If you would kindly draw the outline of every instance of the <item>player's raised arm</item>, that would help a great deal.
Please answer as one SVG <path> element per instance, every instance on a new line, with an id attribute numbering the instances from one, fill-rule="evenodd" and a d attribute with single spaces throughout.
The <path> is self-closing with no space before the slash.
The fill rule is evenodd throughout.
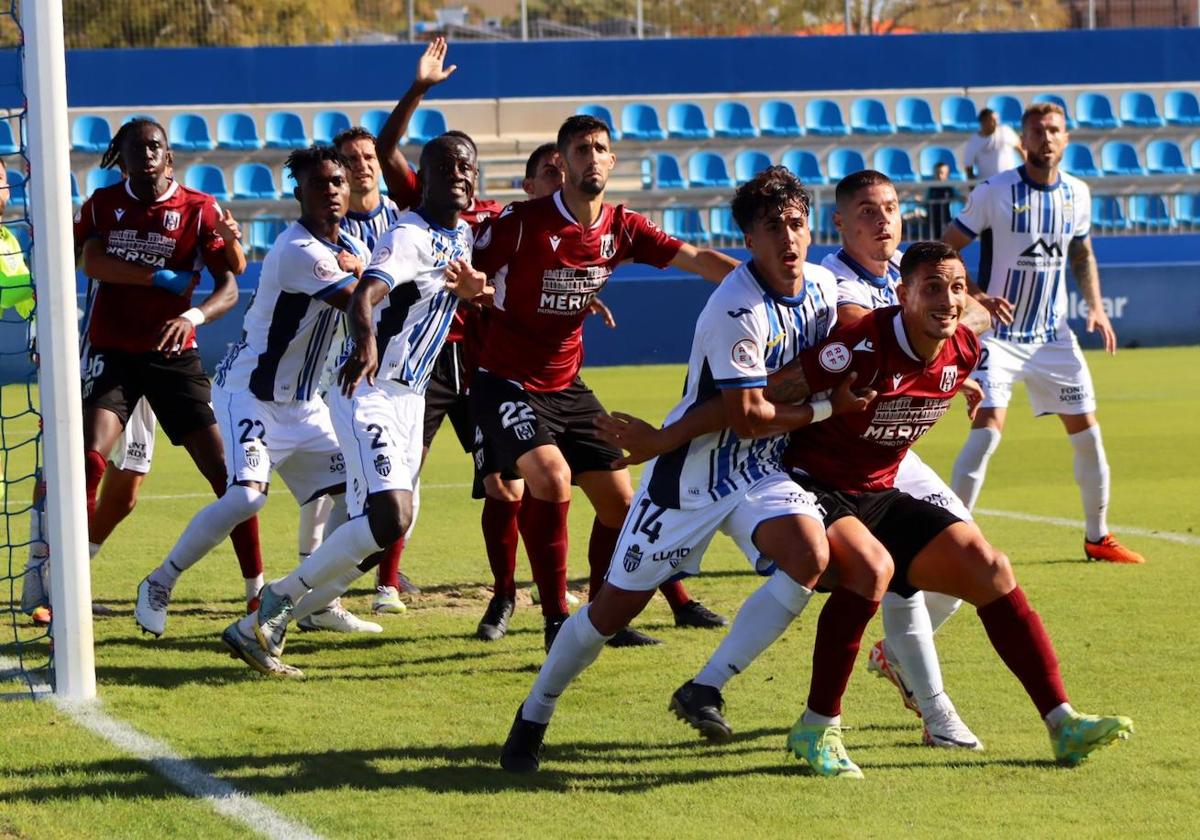
<path id="1" fill-rule="evenodd" d="M 418 203 L 420 192 L 416 176 L 399 148 L 401 139 L 407 130 L 412 117 L 424 96 L 431 88 L 449 78 L 457 68 L 456 64 L 444 67 L 447 45 L 445 39 L 439 36 L 429 43 L 419 60 L 413 82 L 394 108 L 382 127 L 376 141 L 377 154 L 385 183 L 393 196 L 409 196 L 408 206 L 414 206 Z"/>
<path id="2" fill-rule="evenodd" d="M 222 212 L 221 216 L 216 225 L 216 231 L 224 243 L 224 253 L 233 273 L 239 276 L 244 273 L 248 264 L 245 253 L 241 243 L 242 235 L 240 225 L 227 207 Z"/>
<path id="3" fill-rule="evenodd" d="M 1077 285 L 1088 306 L 1086 325 L 1087 332 L 1092 333 L 1099 328 L 1107 353 L 1115 354 L 1117 345 L 1115 331 L 1106 312 L 1104 311 L 1097 265 L 1089 234 L 1072 239 L 1068 245 L 1067 254 Z"/>

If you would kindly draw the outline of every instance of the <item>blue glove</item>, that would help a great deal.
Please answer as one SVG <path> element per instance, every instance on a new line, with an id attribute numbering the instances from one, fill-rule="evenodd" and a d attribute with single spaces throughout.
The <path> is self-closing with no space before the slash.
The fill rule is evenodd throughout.
<path id="1" fill-rule="evenodd" d="M 164 289 L 174 294 L 181 295 L 187 291 L 194 277 L 194 271 L 176 271 L 168 269 L 159 269 L 152 274 L 152 286 Z"/>

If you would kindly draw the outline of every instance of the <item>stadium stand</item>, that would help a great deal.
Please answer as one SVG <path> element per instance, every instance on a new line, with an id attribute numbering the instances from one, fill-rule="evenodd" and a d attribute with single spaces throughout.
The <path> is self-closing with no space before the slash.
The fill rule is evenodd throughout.
<path id="1" fill-rule="evenodd" d="M 1088 92 L 1080 94 L 1076 102 L 1076 118 L 1080 127 L 1098 129 L 1109 129 L 1119 127 L 1120 123 L 1113 114 L 1111 102 L 1107 96 L 1101 93 Z"/>
<path id="2" fill-rule="evenodd" d="M 83 197 L 80 191 L 78 178 L 74 172 L 70 172 L 70 183 L 72 202 L 77 205 L 82 203 Z"/>
<path id="3" fill-rule="evenodd" d="M 23 208 L 26 204 L 25 174 L 19 170 L 14 168 L 8 170 L 7 174 L 9 194 L 8 205 L 14 208 Z"/>
<path id="4" fill-rule="evenodd" d="M 688 187 L 695 188 L 733 187 L 733 180 L 730 176 L 724 158 L 713 152 L 702 151 L 694 154 L 688 159 Z"/>
<path id="5" fill-rule="evenodd" d="M 1128 220 L 1131 227 L 1146 230 L 1165 230 L 1172 227 L 1172 219 L 1163 196 L 1138 194 L 1130 196 Z"/>
<path id="6" fill-rule="evenodd" d="M 997 114 L 997 118 L 1000 123 L 1008 125 L 1019 132 L 1021 119 L 1024 107 L 1017 97 L 1005 94 L 998 94 L 990 97 L 987 101 L 986 107 L 991 109 Z"/>
<path id="7" fill-rule="evenodd" d="M 1130 143 L 1119 141 L 1109 141 L 1101 149 L 1101 165 L 1104 175 L 1145 175 L 1146 171 L 1139 161 L 1137 151 Z"/>
<path id="8" fill-rule="evenodd" d="M 652 182 L 647 182 L 646 186 L 652 186 L 658 189 L 684 189 L 687 185 L 682 173 L 678 160 L 672 153 L 658 153 L 646 161 L 652 164 Z"/>
<path id="9" fill-rule="evenodd" d="M 332 145 L 333 137 L 352 126 L 349 116 L 345 112 L 338 110 L 326 110 L 316 114 L 313 119 L 313 142 L 319 145 Z"/>
<path id="10" fill-rule="evenodd" d="M 611 111 L 603 105 L 597 104 L 586 104 L 578 107 L 575 114 L 591 116 L 604 122 L 608 125 L 613 140 L 617 141 L 621 139 L 621 135 L 613 119 Z"/>
<path id="11" fill-rule="evenodd" d="M 168 130 L 168 139 L 172 147 L 180 151 L 205 151 L 212 150 L 215 146 L 210 134 L 207 121 L 200 114 L 192 113 L 180 113 L 171 118 Z"/>
<path id="12" fill-rule="evenodd" d="M 807 134 L 821 136 L 838 136 L 850 133 L 844 122 L 841 108 L 836 101 L 829 99 L 815 99 L 809 101 L 805 109 L 805 130 Z"/>
<path id="13" fill-rule="evenodd" d="M 803 132 L 798 120 L 794 106 L 789 102 L 778 100 L 768 100 L 761 103 L 759 110 L 759 131 L 763 137 L 792 137 L 801 136 Z"/>
<path id="14" fill-rule="evenodd" d="M 660 124 L 657 112 L 652 106 L 642 103 L 631 103 L 622 109 L 621 124 L 621 132 L 626 139 L 639 140 L 661 140 L 666 138 L 666 134 Z"/>
<path id="15" fill-rule="evenodd" d="M 278 111 L 268 115 L 266 121 L 265 144 L 267 148 L 281 149 L 304 148 L 310 144 L 302 119 L 298 114 L 288 111 Z"/>
<path id="16" fill-rule="evenodd" d="M 281 196 L 275 184 L 274 176 L 270 168 L 260 163 L 242 163 L 234 170 L 233 183 L 233 200 L 276 200 Z"/>
<path id="17" fill-rule="evenodd" d="M 1175 218 L 1178 224 L 1190 227 L 1200 227 L 1200 192 L 1188 195 L 1178 195 L 1175 199 Z"/>
<path id="18" fill-rule="evenodd" d="M 914 182 L 918 180 L 917 174 L 913 169 L 911 158 L 906 150 L 892 147 L 883 147 L 875 151 L 873 161 L 873 168 L 885 174 L 894 181 L 898 183 Z"/>
<path id="19" fill-rule="evenodd" d="M 726 205 L 711 208 L 709 219 L 709 231 L 714 244 L 723 247 L 732 247 L 740 244 L 743 237 L 734 220 L 731 208 Z"/>
<path id="20" fill-rule="evenodd" d="M 77 116 L 72 124 L 72 148 L 76 151 L 92 153 L 102 153 L 112 140 L 112 133 L 108 120 L 103 117 L 93 115 Z"/>
<path id="21" fill-rule="evenodd" d="M 896 108 L 896 127 L 900 133 L 936 133 L 941 131 L 941 127 L 934 119 L 931 107 L 928 101 L 922 97 L 904 96 L 897 101 Z"/>
<path id="22" fill-rule="evenodd" d="M 941 105 L 941 122 L 943 130 L 955 132 L 975 132 L 978 128 L 978 113 L 974 102 L 967 97 L 954 95 L 943 98 Z"/>
<path id="23" fill-rule="evenodd" d="M 889 120 L 886 108 L 882 102 L 876 99 L 868 98 L 854 100 L 851 109 L 851 130 L 852 134 L 883 135 L 894 134 L 896 129 Z"/>
<path id="24" fill-rule="evenodd" d="M 364 128 L 376 137 L 381 133 L 383 126 L 390 114 L 390 110 L 380 109 L 370 109 L 362 113 L 359 125 Z"/>
<path id="25" fill-rule="evenodd" d="M 829 154 L 826 164 L 826 170 L 831 181 L 836 183 L 847 175 L 867 168 L 862 153 L 854 149 L 844 148 L 836 148 Z"/>
<path id="26" fill-rule="evenodd" d="M 6 120 L 0 120 L 0 155 L 11 155 L 19 153 L 21 149 L 14 136 L 11 123 Z"/>
<path id="27" fill-rule="evenodd" d="M 1104 232 L 1123 230 L 1129 226 L 1119 198 L 1114 196 L 1093 196 L 1092 225 Z"/>
<path id="28" fill-rule="evenodd" d="M 1175 90 L 1167 93 L 1164 100 L 1164 107 L 1166 123 L 1172 126 L 1200 126 L 1200 102 L 1192 91 Z"/>
<path id="29" fill-rule="evenodd" d="M 791 149 L 784 154 L 781 160 L 781 164 L 791 170 L 807 185 L 818 185 L 828 183 L 827 179 L 822 171 L 819 160 L 812 151 L 801 149 Z"/>
<path id="30" fill-rule="evenodd" d="M 1191 170 L 1184 161 L 1182 149 L 1173 141 L 1164 139 L 1156 139 L 1147 144 L 1146 151 L 1147 171 L 1151 174 L 1189 174 Z"/>
<path id="31" fill-rule="evenodd" d="M 771 166 L 771 158 L 765 152 L 757 150 L 743 150 L 737 154 L 734 163 L 734 177 L 738 185 L 745 183 L 752 179 L 755 175 Z"/>
<path id="32" fill-rule="evenodd" d="M 697 244 L 707 244 L 710 238 L 709 233 L 705 228 L 699 211 L 695 208 L 672 207 L 664 210 L 663 221 L 663 228 L 665 232 L 686 242 Z"/>
<path id="33" fill-rule="evenodd" d="M 943 163 L 948 164 L 950 171 L 950 180 L 958 181 L 963 180 L 963 175 L 958 166 L 954 152 L 948 148 L 940 146 L 927 146 L 920 151 L 919 158 L 919 168 L 921 177 L 926 180 L 932 180 L 934 176 L 934 170 L 937 165 Z"/>
<path id="34" fill-rule="evenodd" d="M 719 102 L 714 110 L 714 132 L 716 137 L 745 138 L 757 137 L 759 133 L 753 123 L 750 111 L 744 103 L 733 101 Z"/>
<path id="35" fill-rule="evenodd" d="M 187 187 L 207 193 L 222 201 L 228 201 L 230 196 L 223 171 L 218 167 L 208 164 L 194 164 L 187 168 L 184 174 L 184 183 Z"/>
<path id="36" fill-rule="evenodd" d="M 1085 144 L 1079 143 L 1069 143 L 1064 152 L 1062 167 L 1069 173 L 1082 178 L 1097 177 L 1103 174 L 1096 165 L 1091 148 Z"/>
<path id="37" fill-rule="evenodd" d="M 1158 112 L 1153 98 L 1147 93 L 1140 91 L 1127 91 L 1121 95 L 1120 106 L 1120 116 L 1123 125 L 1147 128 L 1163 127 L 1164 123 Z"/>
<path id="38" fill-rule="evenodd" d="M 445 116 L 441 110 L 434 108 L 418 108 L 414 113 L 410 122 L 408 134 L 402 141 L 407 144 L 423 144 L 429 140 L 444 133 L 448 128 Z"/>
<path id="39" fill-rule="evenodd" d="M 1200 170 L 1200 139 L 1198 139 L 1192 143 L 1190 154 L 1190 163 L 1193 170 Z"/>
<path id="40" fill-rule="evenodd" d="M 93 167 L 88 171 L 85 181 L 86 194 L 90 195 L 98 189 L 120 182 L 121 178 L 120 172 L 116 169 L 103 169 L 99 167 Z"/>
<path id="41" fill-rule="evenodd" d="M 228 150 L 256 150 L 263 148 L 263 143 L 259 135 L 257 126 L 252 116 L 244 112 L 227 112 L 220 116 L 217 123 L 217 148 Z"/>
<path id="42" fill-rule="evenodd" d="M 707 124 L 703 110 L 697 104 L 690 102 L 678 102 L 669 106 L 667 113 L 667 133 L 669 138 L 676 139 L 705 139 L 713 137 L 713 131 Z"/>
<path id="43" fill-rule="evenodd" d="M 1057 94 L 1047 93 L 1039 93 L 1033 97 L 1032 102 L 1037 103 L 1048 103 L 1055 104 L 1062 108 L 1066 116 L 1068 130 L 1074 130 L 1077 126 L 1076 120 L 1074 119 L 1065 99 Z"/>

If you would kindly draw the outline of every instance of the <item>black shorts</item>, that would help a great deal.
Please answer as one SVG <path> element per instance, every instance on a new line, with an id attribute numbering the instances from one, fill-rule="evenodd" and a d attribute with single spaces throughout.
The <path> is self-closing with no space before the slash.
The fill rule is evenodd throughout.
<path id="1" fill-rule="evenodd" d="M 488 442 L 479 429 L 475 426 L 475 438 L 472 453 L 474 471 L 472 491 L 472 499 L 483 499 L 487 496 L 483 478 L 489 475 L 498 473 L 504 481 L 518 480 L 522 477 L 512 468 L 502 468 L 494 449 Z"/>
<path id="2" fill-rule="evenodd" d="M 89 352 L 82 385 L 84 408 L 104 408 L 116 414 L 124 427 L 137 401 L 144 396 L 157 417 L 159 423 L 173 445 L 180 445 L 183 439 L 193 432 L 214 425 L 216 421 L 211 405 L 211 382 L 202 367 L 199 351 L 192 349 L 170 356 L 157 352 L 132 353 L 125 351 L 92 348 Z"/>
<path id="3" fill-rule="evenodd" d="M 941 506 L 913 497 L 895 488 L 876 492 L 851 493 L 834 490 L 802 474 L 792 473 L 792 479 L 816 496 L 818 505 L 824 514 L 824 523 L 827 529 L 840 518 L 857 517 L 890 553 L 894 564 L 894 572 L 888 590 L 908 599 L 918 591 L 908 583 L 908 573 L 914 559 L 933 539 L 947 528 L 962 520 Z"/>
<path id="4" fill-rule="evenodd" d="M 495 465 L 502 471 L 513 470 L 519 457 L 538 446 L 555 445 L 560 449 L 574 476 L 588 471 L 612 471 L 611 463 L 623 454 L 599 438 L 593 420 L 605 411 L 594 394 L 578 376 L 562 391 L 544 393 L 530 392 L 513 382 L 480 370 L 475 373 L 470 390 L 471 411 L 484 439 L 495 457 Z"/>
<path id="5" fill-rule="evenodd" d="M 464 453 L 472 453 L 475 435 L 475 426 L 471 418 L 465 383 L 465 375 L 460 344 L 446 342 L 436 359 L 425 395 L 425 406 L 423 436 L 423 447 L 430 447 L 444 419 L 448 416 Z"/>

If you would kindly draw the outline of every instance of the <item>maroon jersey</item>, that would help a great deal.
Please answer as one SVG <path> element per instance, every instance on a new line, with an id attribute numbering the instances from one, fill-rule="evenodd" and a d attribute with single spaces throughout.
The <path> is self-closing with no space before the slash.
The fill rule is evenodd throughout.
<path id="1" fill-rule="evenodd" d="M 477 357 L 482 340 L 483 326 L 479 311 L 471 306 L 459 305 L 456 309 L 454 318 L 446 338 L 446 342 L 465 342 L 470 345 L 470 354 Z M 460 217 L 470 225 L 474 233 L 478 234 L 482 225 L 502 213 L 503 207 L 498 201 L 487 199 L 475 199 L 471 207 L 460 213 Z M 474 367 L 469 362 L 467 367 Z"/>
<path id="2" fill-rule="evenodd" d="M 571 385 L 583 362 L 582 327 L 590 304 L 618 265 L 629 260 L 664 268 L 676 256 L 683 243 L 659 230 L 646 218 L 621 206 L 604 205 L 598 222 L 586 229 L 575 220 L 558 191 L 547 197 L 509 205 L 500 216 L 477 234 L 473 259 L 474 267 L 492 278 L 496 291 L 479 366 L 535 392 L 560 391 Z"/>
<path id="3" fill-rule="evenodd" d="M 129 190 L 127 181 L 97 190 L 83 205 L 75 216 L 74 235 L 76 250 L 81 249 L 89 238 L 99 238 L 105 245 L 105 254 L 148 268 L 198 272 L 206 265 L 214 276 L 229 270 L 222 239 L 215 229 L 221 214 L 215 198 L 172 181 L 165 193 L 152 203 L 143 202 Z M 190 308 L 197 276 L 185 294 L 179 295 L 160 288 L 100 282 L 94 299 L 88 337 L 94 348 L 142 352 L 153 351 L 163 325 Z M 196 347 L 193 331 L 184 349 Z"/>
<path id="4" fill-rule="evenodd" d="M 900 462 L 907 450 L 947 412 L 952 398 L 980 359 L 981 343 L 971 330 L 961 325 L 930 364 L 916 356 L 909 343 L 898 306 L 873 310 L 856 323 L 838 331 L 831 339 L 799 356 L 810 390 L 815 393 L 836 387 L 851 371 L 858 373 L 854 388 L 872 387 L 880 394 L 863 412 L 842 414 L 793 432 L 783 461 L 836 490 L 859 492 L 892 488 Z"/>

